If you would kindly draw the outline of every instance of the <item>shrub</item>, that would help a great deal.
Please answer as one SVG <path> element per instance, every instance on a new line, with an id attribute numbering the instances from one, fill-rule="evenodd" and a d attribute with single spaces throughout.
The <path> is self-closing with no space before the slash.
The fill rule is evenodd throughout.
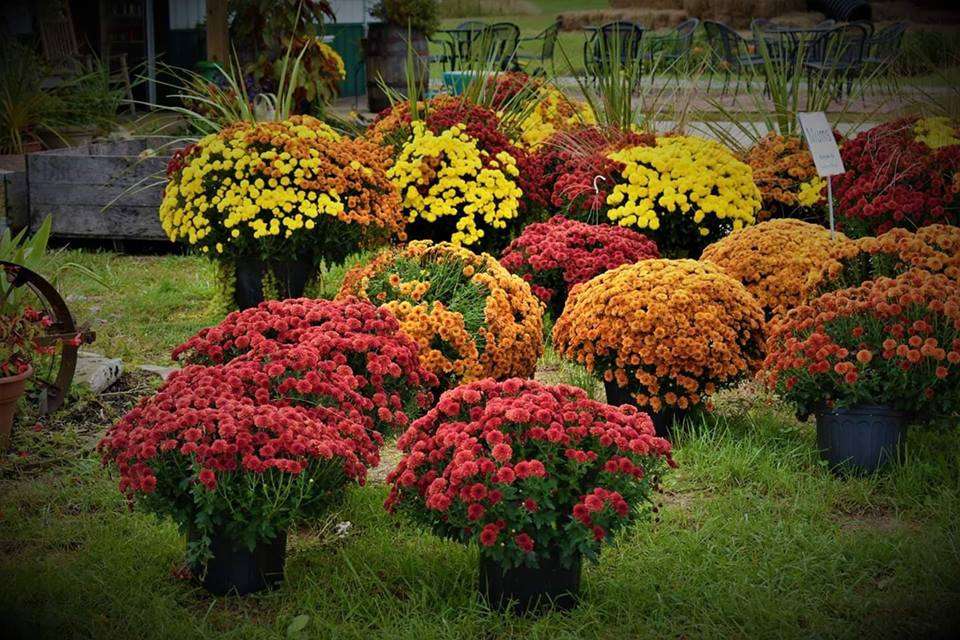
<path id="1" fill-rule="evenodd" d="M 609 541 L 618 530 L 650 512 L 651 495 L 667 465 L 672 464 L 669 442 L 654 436 L 650 418 L 629 406 L 617 408 L 590 400 L 581 389 L 565 386 L 546 386 L 531 380 L 510 379 L 499 383 L 486 379 L 445 392 L 437 406 L 413 424 L 397 443 L 406 455 L 387 477 L 392 489 L 386 503 L 389 510 L 406 514 L 443 537 L 465 543 L 478 543 L 482 552 L 507 566 L 537 566 L 538 562 L 558 555 L 567 566 L 577 563 L 581 554 L 595 560 L 604 541 Z"/>
<path id="2" fill-rule="evenodd" d="M 894 409 L 928 415 L 953 415 L 960 407 L 960 301 L 955 282 L 945 275 L 913 268 L 894 279 L 881 277 L 856 287 L 829 292 L 775 320 L 770 327 L 764 371 L 767 382 L 804 415 L 823 409 L 854 406 L 861 403 L 891 405 Z"/>
<path id="3" fill-rule="evenodd" d="M 171 241 L 182 241 L 216 257 L 250 256 L 265 260 L 300 256 L 338 262 L 362 247 L 375 246 L 402 232 L 403 223 L 396 194 L 386 175 L 387 157 L 382 149 L 364 140 L 343 139 L 321 122 L 308 116 L 294 116 L 282 122 L 240 122 L 208 136 L 174 156 L 168 168 L 168 180 L 160 210 L 160 222 Z"/>
<path id="4" fill-rule="evenodd" d="M 710 263 L 687 260 L 651 259 L 613 269 L 572 289 L 564 311 L 553 329 L 553 345 L 559 354 L 582 364 L 590 371 L 631 391 L 638 405 L 660 411 L 664 406 L 684 409 L 696 405 L 723 385 L 732 384 L 756 369 L 762 360 L 764 314 L 759 304 L 741 284 Z"/>
<path id="5" fill-rule="evenodd" d="M 542 349 L 542 307 L 525 281 L 511 274 L 488 254 L 479 255 L 447 243 L 433 244 L 427 241 L 415 241 L 399 249 L 383 252 L 369 264 L 356 267 L 347 274 L 339 295 L 360 297 L 381 305 L 399 319 L 401 330 L 420 344 L 420 358 L 424 367 L 438 376 L 443 388 L 485 377 L 503 378 L 532 376 Z"/>
<path id="6" fill-rule="evenodd" d="M 960 144 L 950 143 L 955 136 L 944 130 L 944 121 L 907 118 L 880 125 L 860 134 L 842 146 L 841 153 L 847 172 L 833 179 L 839 225 L 849 237 L 881 234 L 895 227 L 913 229 L 932 224 L 960 224 Z"/>
<path id="7" fill-rule="evenodd" d="M 822 226 L 786 218 L 772 220 L 737 231 L 709 246 L 703 251 L 702 260 L 714 263 L 730 276 L 740 281 L 761 304 L 768 316 L 781 313 L 808 300 L 813 286 L 810 275 L 820 269 L 830 256 L 832 248 L 847 241 L 841 234 L 832 240 L 829 231 Z"/>
<path id="8" fill-rule="evenodd" d="M 656 244 L 635 231 L 610 225 L 591 225 L 556 216 L 547 222 L 530 224 L 508 247 L 501 256 L 500 262 L 509 271 L 521 277 L 531 285 L 531 289 L 539 298 L 559 315 L 570 287 L 618 266 L 649 258 L 659 257 Z"/>
<path id="9" fill-rule="evenodd" d="M 794 136 L 781 136 L 771 132 L 758 141 L 747 153 L 745 160 L 752 170 L 754 181 L 761 192 L 762 204 L 757 219 L 763 221 L 776 218 L 800 218 L 813 222 L 821 221 L 824 217 L 822 207 L 826 204 L 822 193 L 826 186 L 825 181 L 818 176 L 812 157 L 801 138 Z"/>
<path id="10" fill-rule="evenodd" d="M 431 389 L 438 384 L 437 377 L 420 365 L 418 344 L 401 332 L 399 322 L 387 310 L 377 308 L 368 302 L 347 297 L 338 301 L 299 299 L 265 302 L 254 308 L 232 313 L 218 325 L 204 329 L 173 350 L 172 359 L 191 364 L 219 364 L 230 361 L 264 345 L 304 345 L 315 351 L 317 358 L 329 360 L 339 366 L 346 365 L 358 380 L 358 392 L 372 403 L 368 411 L 376 429 L 382 432 L 407 425 L 410 419 L 433 404 Z"/>
<path id="11" fill-rule="evenodd" d="M 378 464 L 379 435 L 367 432 L 350 402 L 355 398 L 350 378 L 332 368 L 311 370 L 304 379 L 295 383 L 300 398 L 295 402 L 283 396 L 289 392 L 288 368 L 277 359 L 260 361 L 252 358 L 214 367 L 190 366 L 172 375 L 155 396 L 144 399 L 109 430 L 98 446 L 104 462 L 115 464 L 120 474 L 120 490 L 132 501 L 161 516 L 168 516 L 193 534 L 187 557 L 194 564 L 208 559 L 211 536 L 219 532 L 251 549 L 298 521 L 319 514 L 348 481 L 363 482 L 367 467 Z"/>

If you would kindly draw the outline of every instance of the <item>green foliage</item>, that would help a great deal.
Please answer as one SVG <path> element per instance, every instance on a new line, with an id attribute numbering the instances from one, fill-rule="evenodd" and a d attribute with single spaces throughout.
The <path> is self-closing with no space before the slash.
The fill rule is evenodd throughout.
<path id="1" fill-rule="evenodd" d="M 371 10 L 371 15 L 396 26 L 404 27 L 430 35 L 437 29 L 439 22 L 439 15 L 437 0 L 378 0 Z"/>

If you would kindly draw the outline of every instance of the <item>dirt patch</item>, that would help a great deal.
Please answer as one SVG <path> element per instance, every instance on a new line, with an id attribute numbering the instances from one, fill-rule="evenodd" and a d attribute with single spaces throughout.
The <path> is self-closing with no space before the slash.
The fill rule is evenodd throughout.
<path id="1" fill-rule="evenodd" d="M 367 481 L 373 483 L 384 483 L 388 474 L 396 467 L 403 455 L 403 453 L 396 446 L 395 440 L 390 440 L 384 444 L 380 452 L 380 464 L 376 467 L 369 470 L 368 474 Z"/>

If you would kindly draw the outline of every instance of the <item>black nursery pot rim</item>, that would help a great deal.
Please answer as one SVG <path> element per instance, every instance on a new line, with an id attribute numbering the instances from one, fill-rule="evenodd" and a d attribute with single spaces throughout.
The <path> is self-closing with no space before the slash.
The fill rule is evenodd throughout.
<path id="1" fill-rule="evenodd" d="M 858 414 L 873 415 L 887 415 L 893 417 L 907 417 L 910 413 L 893 409 L 889 404 L 882 404 L 864 403 L 850 406 L 851 407 L 836 407 L 830 408 L 824 407 L 816 411 L 817 414 L 826 415 Z"/>

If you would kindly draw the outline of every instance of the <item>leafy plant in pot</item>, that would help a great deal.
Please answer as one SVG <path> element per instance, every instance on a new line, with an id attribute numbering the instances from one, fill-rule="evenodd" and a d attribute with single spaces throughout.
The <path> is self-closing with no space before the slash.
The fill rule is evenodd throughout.
<path id="1" fill-rule="evenodd" d="M 590 400 L 581 389 L 563 385 L 547 386 L 532 380 L 514 378 L 499 382 L 487 378 L 444 393 L 436 406 L 399 438 L 398 445 L 406 454 L 387 478 L 392 489 L 385 505 L 389 511 L 402 513 L 432 529 L 437 535 L 480 547 L 480 593 L 493 608 L 529 611 L 551 604 L 565 610 L 577 604 L 582 557 L 597 561 L 602 545 L 620 530 L 649 513 L 651 494 L 671 461 L 669 442 L 655 436 L 649 418 L 630 407 L 616 408 Z"/>
<path id="2" fill-rule="evenodd" d="M 172 517 L 188 536 L 187 561 L 195 575 L 211 593 L 248 593 L 275 586 L 283 579 L 285 540 L 289 527 L 322 514 L 350 482 L 364 482 L 367 467 L 378 464 L 380 435 L 367 429 L 368 420 L 356 408 L 363 400 L 355 390 L 356 377 L 339 369 L 333 360 L 316 361 L 301 346 L 281 346 L 267 345 L 225 365 L 188 367 L 172 375 L 156 395 L 145 399 L 110 429 L 98 447 L 105 463 L 113 463 L 120 472 L 120 490 L 135 504 L 158 515 Z"/>
<path id="3" fill-rule="evenodd" d="M 267 297 L 286 298 L 301 296 L 308 282 L 318 275 L 321 263 L 339 263 L 358 249 L 376 246 L 404 233 L 397 192 L 386 177 L 387 152 L 369 141 L 342 138 L 328 126 L 311 116 L 292 116 L 285 120 L 272 122 L 241 121 L 208 135 L 174 155 L 168 167 L 168 180 L 160 210 L 160 222 L 171 240 L 184 242 L 216 260 L 221 271 L 220 281 L 228 308 L 250 308 Z"/>
<path id="4" fill-rule="evenodd" d="M 29 307 L 15 308 L 6 297 L 0 303 L 0 452 L 6 451 L 10 443 L 11 432 L 18 402 L 25 392 L 27 382 L 33 373 L 32 361 L 36 354 L 50 351 L 52 347 L 43 346 L 40 339 L 49 320 L 44 314 Z"/>
<path id="5" fill-rule="evenodd" d="M 960 405 L 960 299 L 956 279 L 913 268 L 894 278 L 881 277 L 856 287 L 831 291 L 771 322 L 764 373 L 767 383 L 797 407 L 800 418 L 816 413 L 818 441 L 821 454 L 835 472 L 874 472 L 897 458 L 905 442 L 907 425 L 912 419 L 955 415 Z"/>
<path id="6" fill-rule="evenodd" d="M 700 407 L 719 389 L 737 382 L 758 369 L 763 357 L 764 312 L 754 297 L 741 284 L 710 263 L 687 260 L 648 259 L 609 271 L 571 289 L 564 311 L 553 328 L 554 349 L 562 356 L 578 362 L 604 379 L 609 404 L 631 403 L 649 412 L 660 436 L 669 438 L 672 425 Z"/>

